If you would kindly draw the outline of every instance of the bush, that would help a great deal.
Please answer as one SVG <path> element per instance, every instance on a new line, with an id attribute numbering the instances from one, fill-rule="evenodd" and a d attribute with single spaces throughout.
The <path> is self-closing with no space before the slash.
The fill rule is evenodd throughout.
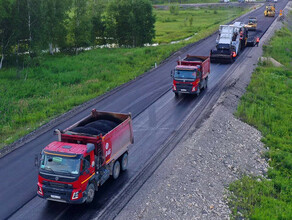
<path id="1" fill-rule="evenodd" d="M 169 8 L 170 13 L 176 15 L 180 14 L 179 13 L 179 6 L 177 5 L 171 5 Z"/>

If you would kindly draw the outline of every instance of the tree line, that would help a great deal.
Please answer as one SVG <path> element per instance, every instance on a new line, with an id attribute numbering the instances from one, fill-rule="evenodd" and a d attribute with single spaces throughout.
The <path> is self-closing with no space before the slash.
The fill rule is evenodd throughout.
<path id="1" fill-rule="evenodd" d="M 0 0 L 0 70 L 4 64 L 20 66 L 37 59 L 42 54 L 46 51 L 53 55 L 56 50 L 67 53 L 72 53 L 77 54 L 80 48 L 101 44 L 114 43 L 123 46 L 133 47 L 142 46 L 147 43 L 151 43 L 155 35 L 154 27 L 155 19 L 152 10 L 152 6 L 150 0 L 45 0 Z"/>

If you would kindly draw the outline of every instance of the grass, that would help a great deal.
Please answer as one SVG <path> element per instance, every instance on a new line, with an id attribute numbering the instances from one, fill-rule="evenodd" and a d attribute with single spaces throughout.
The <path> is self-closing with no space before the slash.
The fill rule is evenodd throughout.
<path id="1" fill-rule="evenodd" d="M 264 55 L 272 57 L 284 65 L 284 67 L 274 67 L 269 63 L 262 63 L 253 73 L 251 82 L 247 89 L 246 93 L 242 98 L 237 111 L 237 116 L 262 132 L 264 144 L 270 150 L 264 155 L 269 161 L 270 168 L 267 175 L 268 179 L 246 176 L 239 180 L 231 184 L 229 189 L 232 193 L 230 197 L 230 206 L 232 210 L 232 217 L 235 219 L 243 218 L 248 219 L 292 219 L 292 118 L 292 31 L 286 28 L 283 28 L 277 32 L 268 45 L 264 47 Z"/>
<path id="2" fill-rule="evenodd" d="M 229 7 L 211 8 L 196 9 L 180 10 L 177 15 L 171 13 L 167 10 L 155 10 L 156 20 L 156 25 L 155 23 L 156 31 L 156 37 L 154 41 L 160 43 L 168 43 L 172 41 L 180 40 L 192 36 L 196 33 L 198 33 L 210 28 L 214 27 L 214 26 L 218 28 L 219 25 L 225 23 L 231 19 L 234 18 L 243 12 L 243 8 L 234 7 Z"/>
<path id="3" fill-rule="evenodd" d="M 13 68 L 5 69 L 0 70 L 0 149 L 32 131 L 59 115 L 67 111 L 120 85 L 133 79 L 153 67 L 155 63 L 159 63 L 180 48 L 190 43 L 195 42 L 209 35 L 217 29 L 219 25 L 212 19 L 209 24 L 206 23 L 205 29 L 201 29 L 192 39 L 176 44 L 162 45 L 155 47 L 107 49 L 98 49 L 81 53 L 77 56 L 71 56 L 59 54 L 53 56 L 45 55 L 42 57 L 39 66 L 28 68 L 19 73 Z M 217 8 L 218 14 L 221 14 L 226 22 L 235 18 L 236 16 L 226 18 L 221 12 L 222 9 L 227 13 L 226 9 Z M 157 32 L 159 32 L 159 26 L 156 26 Z"/>

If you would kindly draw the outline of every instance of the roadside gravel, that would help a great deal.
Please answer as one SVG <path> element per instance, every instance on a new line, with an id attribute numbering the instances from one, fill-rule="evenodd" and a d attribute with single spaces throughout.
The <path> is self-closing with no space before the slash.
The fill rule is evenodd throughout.
<path id="1" fill-rule="evenodd" d="M 242 67 L 238 71 L 246 73 L 240 75 L 219 99 L 210 116 L 203 124 L 200 128 L 192 127 L 184 138 L 134 196 L 115 219 L 119 220 L 130 219 L 229 219 L 230 213 L 227 203 L 226 197 L 227 193 L 226 189 L 229 184 L 239 178 L 244 174 L 249 174 L 258 176 L 262 176 L 267 172 L 268 164 L 262 156 L 265 149 L 261 140 L 262 136 L 258 130 L 235 118 L 233 114 L 238 104 L 239 98 L 244 94 L 245 89 L 249 82 L 252 71 L 251 66 L 248 68 Z M 262 52 L 261 46 L 269 40 L 275 30 L 280 27 L 280 21 L 276 21 L 267 32 L 261 40 L 260 48 L 253 53 L 254 58 L 260 56 Z"/>
<path id="2" fill-rule="evenodd" d="M 232 113 L 234 102 L 232 97 L 236 97 L 239 90 L 235 89 L 237 93 L 225 93 L 221 98 L 210 117 L 204 122 L 203 126 L 195 131 L 193 127 L 184 139 L 174 150 L 143 186 L 140 190 L 120 213 L 116 219 L 223 219 L 228 219 L 230 213 L 225 198 L 225 190 L 229 183 L 239 178 L 243 173 L 259 175 L 263 175 L 267 170 L 268 165 L 261 155 L 264 150 L 261 140 L 261 135 L 259 131 L 235 118 Z"/>

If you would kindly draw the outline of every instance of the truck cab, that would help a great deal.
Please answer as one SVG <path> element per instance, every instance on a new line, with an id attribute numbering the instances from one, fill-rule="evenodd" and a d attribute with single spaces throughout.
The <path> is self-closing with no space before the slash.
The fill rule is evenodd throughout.
<path id="1" fill-rule="evenodd" d="M 78 203 L 82 203 L 87 200 L 88 192 L 87 188 L 88 182 L 94 175 L 96 168 L 94 150 L 94 146 L 90 145 L 86 145 L 69 143 L 59 142 L 56 141 L 51 143 L 42 151 L 39 171 L 38 188 L 37 192 L 39 196 L 45 199 L 62 202 Z"/>
<path id="2" fill-rule="evenodd" d="M 177 65 L 174 71 L 173 80 L 173 91 L 174 91 L 176 95 L 178 92 L 182 93 L 197 94 L 199 89 L 198 84 L 199 82 L 201 77 L 201 73 L 198 69 L 198 68 L 199 67 Z"/>
<path id="3" fill-rule="evenodd" d="M 187 55 L 183 60 L 179 61 L 177 65 L 171 75 L 173 79 L 173 84 L 172 88 L 176 96 L 180 93 L 193 94 L 199 95 L 201 90 L 207 87 L 208 75 L 210 72 L 210 61 L 209 57 L 203 56 L 195 56 Z"/>

